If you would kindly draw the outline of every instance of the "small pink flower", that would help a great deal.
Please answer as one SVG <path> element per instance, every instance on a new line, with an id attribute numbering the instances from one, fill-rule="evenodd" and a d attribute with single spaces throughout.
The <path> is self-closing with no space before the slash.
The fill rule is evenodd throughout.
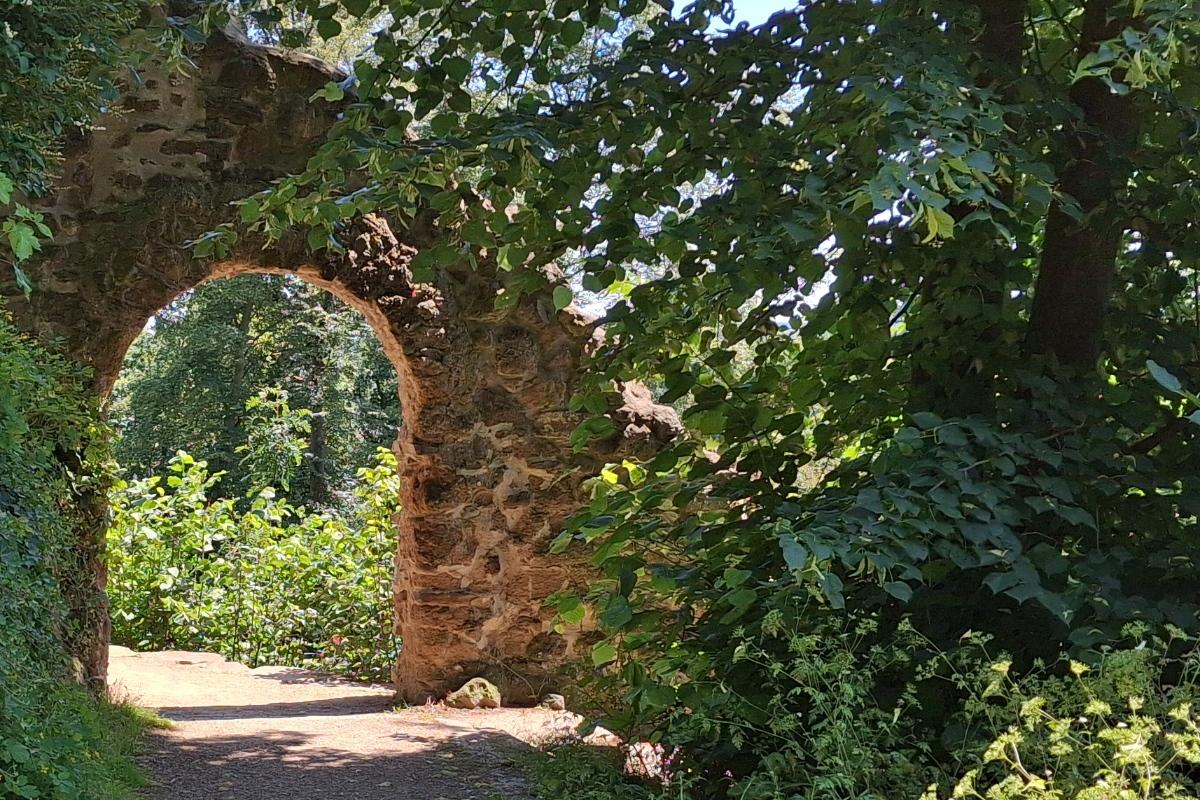
<path id="1" fill-rule="evenodd" d="M 341 634 L 336 634 L 331 637 L 331 643 L 335 646 L 340 646 L 344 644 L 346 640 Z"/>

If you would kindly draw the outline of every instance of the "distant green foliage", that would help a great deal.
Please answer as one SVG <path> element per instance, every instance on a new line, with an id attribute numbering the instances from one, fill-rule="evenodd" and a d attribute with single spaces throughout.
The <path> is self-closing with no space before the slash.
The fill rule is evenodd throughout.
<path id="1" fill-rule="evenodd" d="M 68 597 L 77 597 L 92 581 L 78 555 L 79 516 L 76 502 L 95 473 L 106 464 L 103 434 L 79 368 L 13 331 L 6 315 L 0 314 L 0 638 L 0 797 L 34 800 L 105 800 L 128 797 L 139 776 L 128 758 L 140 726 L 125 709 L 99 704 L 75 683 L 69 648 L 81 633 L 69 613 Z"/>
<path id="2" fill-rule="evenodd" d="M 293 409 L 289 402 L 287 392 L 275 387 L 262 389 L 246 403 L 249 416 L 247 424 L 248 434 L 247 443 L 235 449 L 243 455 L 241 465 L 247 468 L 250 478 L 250 492 L 255 495 L 268 487 L 279 487 L 285 492 L 289 490 L 296 471 L 301 466 L 312 430 L 312 412 L 308 409 Z"/>
<path id="3" fill-rule="evenodd" d="M 271 664 L 314 668 L 360 678 L 387 679 L 400 645 L 393 631 L 392 584 L 399 485 L 394 454 L 381 448 L 374 466 L 359 470 L 358 511 L 354 519 L 308 513 L 289 504 L 267 487 L 252 498 L 248 510 L 240 510 L 234 499 L 213 499 L 222 476 L 182 451 L 170 462 L 166 475 L 118 484 L 111 497 L 114 516 L 108 539 L 109 591 L 113 609 L 114 641 L 140 650 L 175 649 L 211 651 L 252 666 Z"/>
<path id="4" fill-rule="evenodd" d="M 113 395 L 111 420 L 121 436 L 114 446 L 119 463 L 135 478 L 161 473 L 179 448 L 208 463 L 212 471 L 228 473 L 218 488 L 222 496 L 242 497 L 268 482 L 296 505 L 337 507 L 353 504 L 347 492 L 356 468 L 372 458 L 376 448 L 392 443 L 401 417 L 395 371 L 363 317 L 327 293 L 292 277 L 247 275 L 206 284 L 162 310 L 129 351 Z M 263 420 L 279 419 L 280 391 L 291 409 L 309 409 L 311 416 L 289 434 Z"/>

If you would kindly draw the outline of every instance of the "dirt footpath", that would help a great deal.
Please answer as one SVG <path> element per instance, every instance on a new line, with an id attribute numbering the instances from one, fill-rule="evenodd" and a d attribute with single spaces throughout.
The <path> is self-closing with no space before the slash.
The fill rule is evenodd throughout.
<path id="1" fill-rule="evenodd" d="M 124 648 L 111 648 L 110 682 L 116 694 L 157 710 L 176 724 L 172 730 L 152 732 L 141 760 L 153 782 L 145 795 L 156 800 L 523 800 L 533 797 L 515 760 L 534 743 L 568 733 L 579 718 L 567 713 L 535 709 L 463 711 L 430 706 L 393 710 L 393 693 L 387 687 L 358 684 L 302 670 L 268 667 L 251 670 L 211 654 L 174 652 L 136 654 Z"/>

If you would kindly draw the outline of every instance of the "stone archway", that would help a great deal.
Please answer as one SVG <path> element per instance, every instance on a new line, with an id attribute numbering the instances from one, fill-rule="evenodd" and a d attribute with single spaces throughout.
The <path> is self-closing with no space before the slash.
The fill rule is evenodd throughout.
<path id="1" fill-rule="evenodd" d="M 544 598 L 586 576 L 579 563 L 545 555 L 548 542 L 575 507 L 580 480 L 594 472 L 603 453 L 573 454 L 568 439 L 580 419 L 567 411 L 567 399 L 591 326 L 573 311 L 555 312 L 548 297 L 530 297 L 509 312 L 495 312 L 496 274 L 485 266 L 442 264 L 435 285 L 413 284 L 409 264 L 414 253 L 440 241 L 435 218 L 396 228 L 378 217 L 357 222 L 345 256 L 316 262 L 298 240 L 267 248 L 245 241 L 227 261 L 207 262 L 193 258 L 181 245 L 228 218 L 231 202 L 264 188 L 273 179 L 300 169 L 334 122 L 335 109 L 307 99 L 337 74 L 320 61 L 258 46 L 232 30 L 216 35 L 197 55 L 194 76 L 147 74 L 87 138 L 68 147 L 56 192 L 42 205 L 57 234 L 31 272 L 37 291 L 28 299 L 12 296 L 9 304 L 20 326 L 60 338 L 69 355 L 93 368 L 96 391 L 103 397 L 111 389 L 126 350 L 148 318 L 178 294 L 207 280 L 248 272 L 293 273 L 334 293 L 366 316 L 399 374 L 405 420 L 397 448 L 403 479 L 395 592 L 397 626 L 405 644 L 393 678 L 401 695 L 419 702 L 474 674 L 496 668 L 512 675 L 510 696 L 532 696 L 542 690 L 547 669 L 572 649 L 573 639 L 551 635 Z M 71 598 L 88 634 L 78 653 L 88 677 L 102 679 L 106 670 L 107 625 L 100 530 L 85 531 L 80 547 L 97 580 L 86 597 Z M 677 424 L 669 410 L 655 409 L 649 425 L 632 420 L 633 408 L 617 412 L 635 437 L 670 435 Z"/>

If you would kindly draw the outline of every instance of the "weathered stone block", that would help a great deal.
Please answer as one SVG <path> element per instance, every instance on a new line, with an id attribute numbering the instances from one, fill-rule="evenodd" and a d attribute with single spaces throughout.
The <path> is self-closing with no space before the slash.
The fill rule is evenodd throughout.
<path id="1" fill-rule="evenodd" d="M 457 690 L 449 694 L 444 701 L 447 706 L 454 708 L 472 709 L 483 708 L 501 708 L 501 695 L 499 690 L 495 685 L 483 678 L 473 678 Z"/>

